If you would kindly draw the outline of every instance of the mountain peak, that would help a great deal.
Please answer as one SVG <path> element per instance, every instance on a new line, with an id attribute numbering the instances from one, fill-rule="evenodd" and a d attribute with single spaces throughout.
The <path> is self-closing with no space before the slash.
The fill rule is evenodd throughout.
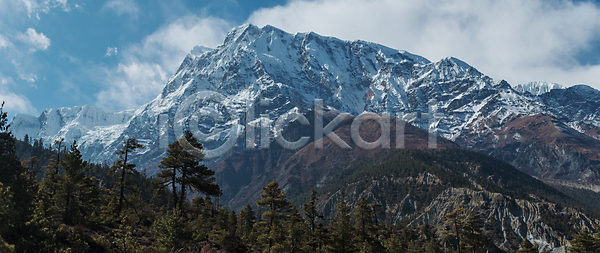
<path id="1" fill-rule="evenodd" d="M 204 47 L 206 46 L 201 46 L 197 45 L 191 50 L 190 54 L 195 56 L 199 56 L 202 55 L 202 54 L 213 50 L 212 48 Z"/>
<path id="2" fill-rule="evenodd" d="M 514 89 L 519 92 L 523 93 L 527 92 L 535 96 L 538 96 L 549 92 L 554 89 L 562 89 L 566 88 L 557 83 L 551 83 L 540 81 L 536 81 L 534 82 L 530 82 L 525 84 L 521 84 L 517 85 Z"/>
<path id="3" fill-rule="evenodd" d="M 459 69 L 463 72 L 468 72 L 473 69 L 475 69 L 475 68 L 463 61 L 457 58 L 453 57 L 447 57 L 437 62 L 442 65 L 446 64 L 450 64 L 457 67 Z"/>
<path id="4" fill-rule="evenodd" d="M 225 39 L 224 44 L 225 45 L 233 43 L 239 43 L 243 41 L 245 40 L 243 39 L 251 40 L 250 36 L 251 37 L 255 36 L 259 33 L 261 29 L 258 27 L 252 24 L 248 23 L 234 28 L 229 31 Z"/>

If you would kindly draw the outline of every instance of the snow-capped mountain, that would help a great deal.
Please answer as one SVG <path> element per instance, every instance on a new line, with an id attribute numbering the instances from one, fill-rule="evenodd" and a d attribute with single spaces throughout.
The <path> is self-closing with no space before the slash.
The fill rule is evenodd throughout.
<path id="1" fill-rule="evenodd" d="M 513 88 L 517 91 L 522 92 L 520 93 L 528 92 L 533 95 L 538 96 L 549 92 L 554 89 L 562 89 L 566 88 L 559 84 L 555 83 L 549 83 L 541 81 L 534 81 L 536 82 L 531 82 L 524 84 L 520 84 Z"/>
<path id="2" fill-rule="evenodd" d="M 118 138 L 127 125 L 133 114 L 133 110 L 129 110 L 118 112 L 114 112 L 86 105 L 68 108 L 48 109 L 43 112 L 37 117 L 22 114 L 16 115 L 11 124 L 11 130 L 17 138 L 22 138 L 26 135 L 35 139 L 42 139 L 43 143 L 47 144 L 51 144 L 62 137 L 66 140 L 68 146 L 74 140 L 84 144 L 82 147 L 88 160 L 103 161 L 102 158 L 94 159 L 97 153 L 91 150 L 99 150 L 103 149 Z"/>
<path id="3" fill-rule="evenodd" d="M 483 150 L 480 143 L 494 141 L 494 136 L 505 124 L 521 117 L 542 114 L 561 121 L 560 127 L 578 130 L 585 129 L 578 125 L 583 121 L 588 129 L 600 125 L 600 91 L 584 86 L 565 88 L 559 85 L 537 82 L 513 87 L 503 80 L 493 80 L 465 62 L 452 57 L 433 62 L 419 56 L 365 41 L 345 41 L 312 33 L 290 34 L 271 26 L 260 28 L 253 25 L 243 25 L 230 31 L 221 45 L 214 49 L 197 47 L 189 54 L 158 96 L 149 103 L 134 110 L 119 112 L 110 112 L 88 106 L 47 110 L 38 117 L 18 114 L 12 122 L 13 133 L 20 139 L 26 134 L 33 138 L 43 138 L 46 144 L 62 136 L 68 141 L 77 140 L 85 158 L 95 162 L 110 161 L 125 139 L 135 137 L 147 146 L 137 154 L 138 165 L 145 166 L 152 175 L 168 143 L 177 139 L 185 128 L 194 130 L 205 144 L 209 157 L 223 158 L 231 148 L 238 150 L 258 148 L 274 144 L 274 138 L 296 112 L 306 113 L 316 100 L 321 98 L 326 109 L 356 115 L 369 111 L 398 117 L 422 129 L 428 129 L 467 148 Z M 247 131 L 250 126 L 257 140 L 249 143 L 239 136 L 252 137 Z M 587 175 L 571 179 L 591 178 Z M 598 171 L 590 170 L 591 175 L 596 175 Z"/>

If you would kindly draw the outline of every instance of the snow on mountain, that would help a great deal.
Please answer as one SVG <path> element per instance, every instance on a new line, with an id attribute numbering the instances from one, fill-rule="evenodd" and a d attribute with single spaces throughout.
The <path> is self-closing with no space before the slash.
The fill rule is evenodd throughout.
<path id="1" fill-rule="evenodd" d="M 541 81 L 537 81 L 533 82 L 530 82 L 525 84 L 521 84 L 517 85 L 514 89 L 519 92 L 523 93 L 528 92 L 533 95 L 538 96 L 549 92 L 554 89 L 564 89 L 566 88 L 561 85 L 556 83 L 549 83 Z"/>
<path id="2" fill-rule="evenodd" d="M 191 55 L 195 55 L 198 56 L 206 52 L 211 51 L 214 49 L 202 46 L 195 46 L 190 53 Z"/>
<path id="3" fill-rule="evenodd" d="M 185 57 L 182 64 L 155 99 L 135 110 L 120 112 L 111 112 L 88 106 L 47 110 L 38 117 L 17 114 L 12 123 L 13 132 L 20 139 L 26 134 L 35 138 L 43 138 L 46 144 L 61 136 L 68 141 L 77 140 L 86 159 L 96 162 L 115 160 L 114 153 L 127 138 L 137 138 L 147 146 L 133 158 L 152 174 L 168 143 L 177 139 L 185 129 L 193 130 L 204 144 L 209 156 L 218 157 L 231 149 L 257 148 L 262 145 L 272 145 L 277 134 L 281 116 L 309 110 L 316 99 L 322 99 L 325 107 L 331 110 L 358 115 L 365 112 L 383 113 L 401 118 L 418 127 L 432 130 L 467 147 L 471 141 L 483 140 L 504 123 L 517 117 L 542 113 L 565 118 L 571 121 L 583 119 L 593 124 L 600 122 L 598 110 L 579 103 L 575 109 L 557 110 L 577 101 L 565 101 L 566 96 L 591 96 L 587 101 L 599 101 L 600 96 L 584 87 L 561 89 L 560 85 L 537 82 L 518 86 L 514 89 L 504 81 L 495 81 L 461 60 L 450 57 L 433 63 L 420 56 L 364 41 L 346 41 L 309 32 L 290 34 L 271 26 L 261 28 L 248 24 L 233 29 L 227 34 L 223 44 L 214 49 L 197 47 Z M 240 137 L 251 126 L 256 133 L 254 145 L 248 145 Z M 263 132 L 259 127 L 269 125 L 269 131 Z M 433 121 L 428 115 L 434 115 Z"/>
<path id="4" fill-rule="evenodd" d="M 41 139 L 46 144 L 51 144 L 56 140 L 63 138 L 66 140 L 66 145 L 70 145 L 73 140 L 76 140 L 80 146 L 83 154 L 87 159 L 92 159 L 96 156 L 95 151 L 104 149 L 109 144 L 115 141 L 124 128 L 132 116 L 133 111 L 129 110 L 119 112 L 115 112 L 85 105 L 66 108 L 48 109 L 41 113 L 38 117 L 20 114 L 16 115 L 11 123 L 11 130 L 17 138 L 22 138 L 27 134 L 30 138 Z M 100 162 L 104 160 L 100 158 L 94 161 Z"/>

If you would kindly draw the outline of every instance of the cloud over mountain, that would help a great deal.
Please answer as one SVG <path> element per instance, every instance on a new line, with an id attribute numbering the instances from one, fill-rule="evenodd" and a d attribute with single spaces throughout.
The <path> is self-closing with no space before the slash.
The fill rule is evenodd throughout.
<path id="1" fill-rule="evenodd" d="M 321 0 L 317 1 L 291 1 L 285 5 L 258 10 L 249 17 L 248 22 L 261 26 L 270 24 L 288 31 L 311 31 L 348 40 L 360 39 L 379 43 L 420 54 L 434 61 L 450 56 L 454 56 L 471 63 L 492 77 L 503 78 L 514 84 L 538 80 L 557 82 L 568 86 L 579 83 L 586 83 L 600 89 L 600 62 L 581 62 L 581 54 L 598 53 L 595 44 L 600 37 L 600 8 L 589 2 L 555 1 L 519 1 L 515 0 L 501 1 L 467 1 L 453 0 L 449 1 L 339 0 Z"/>

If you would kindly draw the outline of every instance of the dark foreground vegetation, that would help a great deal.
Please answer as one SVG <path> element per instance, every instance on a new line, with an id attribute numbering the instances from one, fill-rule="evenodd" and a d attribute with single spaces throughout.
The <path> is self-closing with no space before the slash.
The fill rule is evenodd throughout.
<path id="1" fill-rule="evenodd" d="M 118 161 L 112 166 L 86 163 L 83 159 L 75 142 L 67 146 L 61 139 L 46 148 L 41 140 L 16 141 L 8 129 L 7 117 L 0 107 L 0 252 L 476 252 L 499 251 L 483 232 L 483 223 L 476 215 L 467 215 L 460 207 L 445 215 L 445 224 L 436 227 L 425 225 L 414 227 L 390 223 L 380 219 L 383 211 L 380 204 L 367 202 L 364 198 L 359 199 L 352 211 L 343 194 L 339 196 L 333 220 L 327 222 L 318 211 L 317 192 L 311 190 L 309 199 L 299 207 L 291 205 L 278 183 L 274 181 L 265 186 L 259 199 L 252 205 L 248 204 L 239 214 L 220 205 L 218 199 L 221 192 L 213 177 L 214 172 L 200 164 L 201 158 L 188 153 L 179 141 L 172 143 L 160 166 L 162 170 L 155 178 L 149 178 L 128 162 L 130 154 L 143 146 L 134 139 L 127 140 L 118 154 Z M 597 252 L 600 247 L 600 236 L 581 231 L 573 241 L 572 252 Z M 524 240 L 520 252 L 537 252 L 536 246 Z M 201 150 L 202 145 L 188 132 L 185 137 L 189 144 Z"/>

